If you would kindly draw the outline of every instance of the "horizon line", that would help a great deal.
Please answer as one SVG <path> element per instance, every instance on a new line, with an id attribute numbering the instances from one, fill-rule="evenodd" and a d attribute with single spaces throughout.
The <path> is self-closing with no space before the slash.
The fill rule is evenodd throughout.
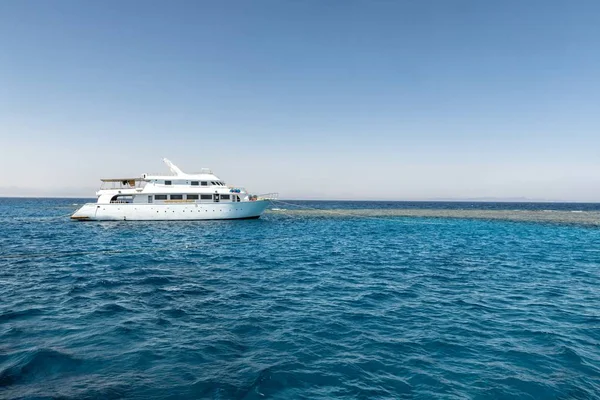
<path id="1" fill-rule="evenodd" d="M 573 203 L 600 204 L 600 200 L 595 201 L 579 200 L 560 200 L 538 199 L 516 198 L 444 198 L 422 199 L 372 199 L 333 199 L 311 198 L 300 199 L 296 198 L 282 198 L 281 201 L 310 201 L 333 202 L 454 202 L 477 203 Z M 0 195 L 0 199 L 97 199 L 94 197 L 66 196 L 38 196 L 32 195 L 12 196 Z"/>

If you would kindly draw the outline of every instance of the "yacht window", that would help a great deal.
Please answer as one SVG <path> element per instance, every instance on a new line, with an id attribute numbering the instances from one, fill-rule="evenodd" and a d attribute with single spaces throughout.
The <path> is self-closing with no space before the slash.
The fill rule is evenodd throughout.
<path id="1" fill-rule="evenodd" d="M 228 200 L 230 199 L 230 195 L 228 194 L 224 194 L 220 195 L 220 198 L 223 200 Z"/>
<path id="2" fill-rule="evenodd" d="M 170 181 L 165 181 L 165 185 L 172 185 L 172 181 L 168 180 Z"/>
<path id="3" fill-rule="evenodd" d="M 148 203 L 152 203 L 153 202 L 153 198 L 150 194 L 148 197 Z"/>
<path id="4" fill-rule="evenodd" d="M 213 185 L 215 185 L 217 184 L 213 181 L 211 181 L 212 186 Z"/>
<path id="5" fill-rule="evenodd" d="M 170 194 L 170 199 L 173 200 L 181 200 L 183 199 L 183 195 L 177 194 L 172 194 L 171 196 Z"/>
<path id="6" fill-rule="evenodd" d="M 200 195 L 200 197 L 202 200 L 212 200 L 212 195 L 209 195 L 204 194 Z"/>
<path id="7" fill-rule="evenodd" d="M 199 182 L 197 181 L 192 181 L 191 184 L 193 186 L 198 186 L 199 184 Z"/>
<path id="8" fill-rule="evenodd" d="M 155 200 L 167 200 L 167 195 L 156 195 L 154 196 Z"/>
<path id="9" fill-rule="evenodd" d="M 187 194 L 186 196 L 187 200 L 198 200 L 199 196 L 198 194 Z"/>
<path id="10" fill-rule="evenodd" d="M 133 196 L 131 195 L 116 195 L 112 197 L 110 202 L 113 203 L 132 203 L 133 201 Z"/>
<path id="11" fill-rule="evenodd" d="M 201 186 L 208 186 L 208 182 L 204 181 L 202 181 L 201 184 Z"/>

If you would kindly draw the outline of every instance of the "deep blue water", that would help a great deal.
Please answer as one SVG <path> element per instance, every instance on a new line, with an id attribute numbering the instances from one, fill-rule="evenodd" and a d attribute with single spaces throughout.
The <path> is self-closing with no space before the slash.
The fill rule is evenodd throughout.
<path id="1" fill-rule="evenodd" d="M 315 217 L 272 212 L 255 221 L 77 223 L 66 217 L 82 199 L 0 199 L 0 398 L 67 398 L 314 399 L 318 398 L 493 399 L 600 399 L 600 229 L 583 226 L 458 219 L 408 218 Z M 579 204 L 433 203 L 299 202 L 319 208 L 468 208 L 598 211 L 600 206 Z"/>

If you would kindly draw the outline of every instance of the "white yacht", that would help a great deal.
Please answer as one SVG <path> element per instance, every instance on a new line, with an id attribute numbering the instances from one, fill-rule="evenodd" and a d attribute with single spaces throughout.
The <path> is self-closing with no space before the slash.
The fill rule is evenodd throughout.
<path id="1" fill-rule="evenodd" d="M 80 220 L 202 220 L 259 218 L 261 214 L 269 204 L 269 200 L 277 198 L 277 194 L 259 195 L 251 195 L 242 187 L 228 186 L 208 169 L 204 169 L 199 173 L 189 174 L 185 173 L 167 159 L 162 159 L 171 171 L 172 175 L 156 175 L 142 174 L 140 178 L 102 179 L 102 187 L 97 193 L 97 203 L 86 203 L 72 215 L 71 219 Z"/>

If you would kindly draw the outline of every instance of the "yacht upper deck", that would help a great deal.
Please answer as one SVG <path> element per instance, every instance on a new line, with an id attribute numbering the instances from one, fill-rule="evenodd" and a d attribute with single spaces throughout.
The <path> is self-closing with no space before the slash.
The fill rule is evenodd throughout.
<path id="1" fill-rule="evenodd" d="M 241 187 L 228 186 L 208 169 L 203 169 L 201 173 L 189 174 L 185 173 L 167 159 L 162 159 L 172 172 L 168 175 L 162 174 L 151 175 L 145 174 L 138 178 L 103 178 L 101 187 L 97 194 L 99 203 L 113 202 L 136 202 L 136 196 L 138 201 L 142 201 L 142 196 L 148 196 L 154 200 L 162 201 L 203 200 L 213 199 L 242 201 L 250 199 L 245 189 Z"/>

